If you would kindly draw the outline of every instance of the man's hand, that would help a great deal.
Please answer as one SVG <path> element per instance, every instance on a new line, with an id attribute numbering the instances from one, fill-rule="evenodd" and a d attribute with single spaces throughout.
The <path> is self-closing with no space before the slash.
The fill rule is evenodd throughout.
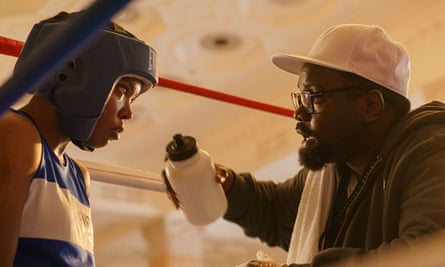
<path id="1" fill-rule="evenodd" d="M 179 200 L 176 196 L 176 194 L 167 178 L 165 170 L 162 170 L 161 175 L 162 176 L 166 191 L 168 197 L 173 204 L 176 209 L 178 209 L 180 208 L 179 204 Z"/>
<path id="2" fill-rule="evenodd" d="M 257 259 L 253 260 L 251 260 L 241 265 L 235 266 L 238 267 L 287 267 L 287 265 L 285 264 L 280 263 L 276 261 L 270 257 L 261 250 L 257 251 L 256 256 Z"/>
<path id="3" fill-rule="evenodd" d="M 287 267 L 287 265 L 272 261 L 266 260 L 251 260 L 244 266 L 249 267 Z"/>
<path id="4" fill-rule="evenodd" d="M 234 176 L 233 171 L 225 167 L 224 165 L 216 163 L 215 165 L 216 177 L 215 177 L 217 182 L 221 184 L 226 195 L 229 191 L 233 184 L 234 180 Z"/>

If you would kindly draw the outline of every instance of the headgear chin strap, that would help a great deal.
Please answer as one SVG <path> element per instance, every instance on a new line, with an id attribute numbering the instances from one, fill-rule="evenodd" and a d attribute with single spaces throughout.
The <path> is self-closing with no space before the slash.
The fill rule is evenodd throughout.
<path id="1" fill-rule="evenodd" d="M 156 86 L 158 82 L 158 75 L 156 67 L 156 51 L 152 48 L 126 31 L 118 25 L 111 23 L 109 27 L 102 30 L 96 40 L 79 55 L 70 61 L 51 79 L 40 86 L 39 91 L 42 95 L 56 106 L 64 127 L 75 145 L 84 150 L 93 150 L 87 143 L 100 116 L 113 86 L 117 79 L 128 76 L 140 79 L 143 83 L 141 93 L 145 92 L 150 88 Z M 27 39 L 13 71 L 19 73 L 24 64 L 28 64 L 27 59 L 36 48 L 55 31 L 67 27 L 77 13 L 70 14 L 62 13 L 55 17 L 61 18 L 42 21 L 34 26 Z"/>

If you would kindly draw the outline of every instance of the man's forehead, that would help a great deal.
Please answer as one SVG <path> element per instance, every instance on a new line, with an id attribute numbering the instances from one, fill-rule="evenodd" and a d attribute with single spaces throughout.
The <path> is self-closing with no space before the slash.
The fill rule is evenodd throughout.
<path id="1" fill-rule="evenodd" d="M 343 72 L 333 69 L 325 67 L 312 64 L 305 64 L 302 68 L 299 74 L 298 83 L 298 88 L 303 89 L 314 86 L 315 87 L 328 88 L 334 86 L 342 85 L 345 81 L 344 77 Z"/>
<path id="2" fill-rule="evenodd" d="M 312 64 L 304 64 L 299 74 L 299 78 L 298 82 L 299 86 L 302 86 L 307 84 L 308 83 L 313 83 L 320 79 L 322 76 L 323 78 L 323 72 L 320 73 L 320 67 Z"/>
<path id="3" fill-rule="evenodd" d="M 310 90 L 310 86 L 311 87 L 314 85 L 316 85 L 318 79 L 316 74 L 314 78 L 314 75 L 310 73 L 312 72 L 306 68 L 302 68 L 298 76 L 298 88 L 301 90 Z"/>
<path id="4" fill-rule="evenodd" d="M 307 78 L 307 73 L 303 70 L 299 73 L 298 77 L 298 81 L 297 84 L 298 88 L 303 89 L 304 89 L 304 85 Z"/>

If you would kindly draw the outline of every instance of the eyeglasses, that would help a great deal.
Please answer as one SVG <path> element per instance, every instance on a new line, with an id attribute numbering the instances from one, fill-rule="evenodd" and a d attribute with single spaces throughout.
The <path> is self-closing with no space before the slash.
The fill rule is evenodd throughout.
<path id="1" fill-rule="evenodd" d="M 351 85 L 353 86 L 349 86 L 328 90 L 315 92 L 307 91 L 303 91 L 299 93 L 295 92 L 291 93 L 292 102 L 295 109 L 296 110 L 301 106 L 303 106 L 304 110 L 309 114 L 314 114 L 319 113 L 315 111 L 315 110 L 313 101 L 315 97 L 321 97 L 330 94 L 338 93 L 357 89 L 361 88 L 357 85 Z"/>

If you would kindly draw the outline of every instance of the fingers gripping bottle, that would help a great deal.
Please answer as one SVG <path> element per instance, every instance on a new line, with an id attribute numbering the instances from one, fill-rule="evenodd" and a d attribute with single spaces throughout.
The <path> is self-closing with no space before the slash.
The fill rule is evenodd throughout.
<path id="1" fill-rule="evenodd" d="M 223 216 L 227 208 L 227 201 L 222 186 L 216 181 L 215 174 L 215 166 L 207 152 L 198 148 L 196 141 L 193 137 L 176 134 L 166 148 L 168 159 L 165 168 L 166 176 L 174 191 L 180 203 L 179 204 L 186 218 L 191 224 L 198 225 L 208 224 Z"/>

